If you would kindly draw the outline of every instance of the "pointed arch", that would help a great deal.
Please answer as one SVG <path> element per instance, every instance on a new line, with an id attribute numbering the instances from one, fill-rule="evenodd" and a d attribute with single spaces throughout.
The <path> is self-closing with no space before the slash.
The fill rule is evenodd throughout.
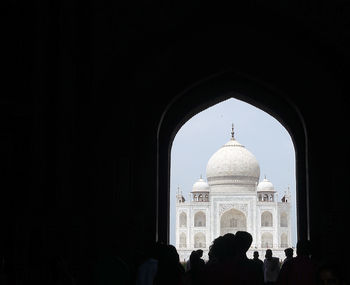
<path id="1" fill-rule="evenodd" d="M 205 227 L 206 225 L 206 215 L 203 211 L 199 211 L 195 213 L 194 218 L 194 226 L 197 227 Z"/>
<path id="2" fill-rule="evenodd" d="M 271 212 L 269 211 L 264 211 L 261 215 L 261 227 L 272 227 L 273 225 L 273 216 Z"/>
<path id="3" fill-rule="evenodd" d="M 283 212 L 282 212 L 280 216 L 280 227 L 288 227 L 288 217 L 287 213 Z"/>
<path id="4" fill-rule="evenodd" d="M 288 247 L 288 237 L 286 233 L 282 233 L 280 239 L 280 246 L 281 248 L 285 248 Z"/>
<path id="5" fill-rule="evenodd" d="M 220 235 L 223 235 L 227 233 L 235 233 L 238 231 L 246 231 L 247 229 L 247 224 L 246 217 L 244 213 L 236 209 L 231 209 L 223 213 L 220 219 Z"/>
<path id="6" fill-rule="evenodd" d="M 186 234 L 182 232 L 180 235 L 179 240 L 179 247 L 181 248 L 185 248 L 187 247 L 187 243 Z"/>
<path id="7" fill-rule="evenodd" d="M 201 233 L 196 233 L 194 236 L 194 248 L 205 248 L 206 246 L 206 238 L 204 234 L 204 233 L 199 232 Z"/>
<path id="8" fill-rule="evenodd" d="M 272 233 L 266 232 L 267 233 L 263 233 L 261 237 L 261 247 L 264 248 L 272 248 L 273 246 L 273 237 Z"/>
<path id="9" fill-rule="evenodd" d="M 179 216 L 179 226 L 182 227 L 187 227 L 187 214 L 185 212 L 181 212 Z"/>
<path id="10" fill-rule="evenodd" d="M 157 216 L 156 225 L 157 239 L 165 242 L 169 242 L 169 232 L 170 186 L 170 152 L 172 143 L 176 134 L 183 124 L 193 116 L 203 110 L 220 102 L 233 97 L 246 102 L 268 113 L 275 118 L 284 126 L 291 136 L 294 145 L 296 156 L 296 199 L 298 204 L 297 211 L 297 218 L 298 238 L 309 238 L 308 195 L 308 168 L 307 164 L 308 153 L 307 136 L 304 119 L 299 110 L 293 103 L 289 101 L 282 91 L 278 90 L 273 86 L 270 86 L 245 74 L 232 71 L 225 71 L 202 79 L 175 96 L 165 109 L 159 121 L 157 135 Z"/>

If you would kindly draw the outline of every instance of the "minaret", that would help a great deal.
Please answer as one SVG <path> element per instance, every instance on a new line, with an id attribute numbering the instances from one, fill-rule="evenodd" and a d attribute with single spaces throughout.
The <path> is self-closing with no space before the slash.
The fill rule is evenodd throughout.
<path id="1" fill-rule="evenodd" d="M 178 185 L 176 197 L 177 203 L 181 203 L 185 202 L 185 198 L 183 197 L 182 190 L 181 191 L 179 186 Z"/>
<path id="2" fill-rule="evenodd" d="M 284 191 L 284 195 L 281 200 L 282 202 L 286 203 L 290 202 L 291 195 L 290 192 L 290 188 L 288 185 L 287 190 Z"/>

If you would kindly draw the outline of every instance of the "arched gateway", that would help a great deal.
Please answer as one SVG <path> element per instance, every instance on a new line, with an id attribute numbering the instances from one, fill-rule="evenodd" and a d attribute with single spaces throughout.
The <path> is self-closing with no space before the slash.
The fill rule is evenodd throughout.
<path id="1" fill-rule="evenodd" d="M 186 232 L 190 241 L 185 249 L 183 240 L 177 240 L 176 245 L 181 260 L 186 260 L 194 249 L 202 248 L 206 257 L 211 243 L 218 236 L 239 231 L 249 231 L 253 237 L 252 250 L 258 250 L 263 251 L 267 248 L 272 248 L 276 256 L 284 257 L 284 247 L 290 247 L 291 225 L 284 221 L 290 214 L 291 207 L 290 202 L 290 193 L 286 193 L 281 200 L 277 202 L 276 192 L 272 183 L 266 177 L 259 184 L 260 172 L 259 163 L 252 153 L 236 140 L 232 125 L 231 139 L 212 155 L 207 164 L 206 171 L 207 183 L 202 177 L 194 184 L 191 192 L 190 201 L 186 201 L 179 189 L 177 195 L 176 214 L 180 222 L 182 213 L 188 213 L 188 222 L 186 227 L 183 222 L 176 227 L 177 237 L 183 237 Z M 283 229 L 283 237 L 279 243 L 278 238 Z"/>
<path id="2" fill-rule="evenodd" d="M 223 235 L 227 233 L 235 233 L 238 231 L 245 231 L 247 230 L 246 223 L 247 225 L 246 218 L 244 214 L 244 213 L 240 211 L 235 209 L 232 209 L 227 211 L 221 216 L 220 223 L 220 235 Z"/>

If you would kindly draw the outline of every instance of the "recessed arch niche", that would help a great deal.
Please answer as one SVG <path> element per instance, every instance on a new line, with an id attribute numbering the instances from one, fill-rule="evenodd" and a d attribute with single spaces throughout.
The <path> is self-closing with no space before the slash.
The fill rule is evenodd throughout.
<path id="1" fill-rule="evenodd" d="M 204 233 L 199 232 L 194 235 L 194 248 L 205 248 L 206 246 L 206 238 L 204 234 Z"/>
<path id="2" fill-rule="evenodd" d="M 180 227 L 187 227 L 187 216 L 185 212 L 181 212 L 179 216 L 179 223 Z"/>
<path id="3" fill-rule="evenodd" d="M 266 232 L 262 234 L 261 239 L 261 247 L 264 248 L 272 248 L 273 246 L 273 234 L 268 232 Z"/>
<path id="4" fill-rule="evenodd" d="M 279 121 L 289 133 L 293 141 L 296 157 L 296 192 L 297 214 L 297 227 L 298 239 L 309 237 L 308 199 L 307 146 L 307 136 L 304 121 L 298 109 L 290 102 L 286 98 L 283 92 L 277 90 L 273 87 L 258 81 L 244 74 L 230 71 L 214 75 L 204 79 L 194 84 L 179 94 L 169 103 L 162 116 L 159 123 L 157 135 L 157 209 L 156 232 L 157 240 L 165 242 L 169 242 L 170 192 L 170 156 L 172 143 L 176 134 L 183 124 L 196 114 L 220 102 L 231 98 L 235 98 L 250 104 L 269 114 Z"/>
<path id="5" fill-rule="evenodd" d="M 223 213 L 220 219 L 220 235 L 223 235 L 227 233 L 235 233 L 238 231 L 246 231 L 247 229 L 247 222 L 246 217 L 244 213 L 236 209 L 231 209 Z"/>
<path id="6" fill-rule="evenodd" d="M 272 227 L 273 225 L 273 216 L 271 212 L 269 211 L 264 211 L 261 215 L 261 227 Z"/>
<path id="7" fill-rule="evenodd" d="M 203 211 L 199 211 L 195 213 L 194 218 L 194 226 L 197 227 L 205 227 L 206 225 L 206 215 Z"/>

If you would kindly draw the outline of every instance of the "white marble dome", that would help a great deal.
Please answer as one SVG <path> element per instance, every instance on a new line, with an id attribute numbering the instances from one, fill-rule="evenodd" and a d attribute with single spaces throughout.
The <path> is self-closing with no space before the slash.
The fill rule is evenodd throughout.
<path id="1" fill-rule="evenodd" d="M 257 189 L 258 192 L 275 192 L 273 184 L 265 177 L 265 179 L 258 184 Z"/>
<path id="2" fill-rule="evenodd" d="M 216 152 L 212 155 L 207 164 L 206 175 L 208 182 L 210 186 L 219 185 L 230 185 L 234 184 L 251 185 L 255 185 L 258 183 L 260 175 L 260 169 L 259 164 L 254 155 L 236 140 L 232 137 L 230 141 L 229 141 Z"/>
<path id="3" fill-rule="evenodd" d="M 205 182 L 202 178 L 202 176 L 198 181 L 194 183 L 192 188 L 192 192 L 209 192 L 210 188 L 207 182 Z"/>

